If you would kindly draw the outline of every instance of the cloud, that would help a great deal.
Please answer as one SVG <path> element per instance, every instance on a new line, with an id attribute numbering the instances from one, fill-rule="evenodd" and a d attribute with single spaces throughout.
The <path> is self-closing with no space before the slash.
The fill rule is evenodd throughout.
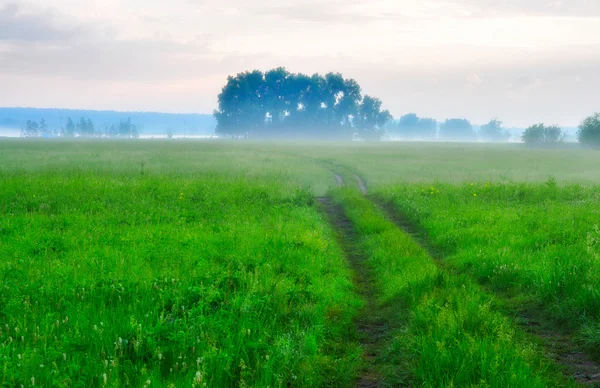
<path id="1" fill-rule="evenodd" d="M 480 88 L 483 82 L 482 81 L 478 74 L 474 73 L 471 73 L 466 77 L 465 90 L 471 92 L 476 90 L 476 89 Z"/>
<path id="2" fill-rule="evenodd" d="M 66 45 L 33 46 L 29 44 L 16 45 L 7 50 L 0 51 L 0 68 L 5 74 L 38 75 L 87 80 L 113 80 L 144 82 L 161 82 L 219 74 L 236 69 L 245 69 L 246 63 L 256 61 L 251 55 L 239 55 L 233 54 L 219 55 L 207 49 L 205 45 L 197 43 L 180 43 L 168 40 L 159 40 L 142 39 L 138 40 L 110 40 L 76 41 Z"/>
<path id="3" fill-rule="evenodd" d="M 508 0 L 501 1 L 495 0 L 462 0 L 462 3 L 471 8 L 475 16 L 502 14 L 508 14 L 548 16 L 595 17 L 600 16 L 600 1 L 594 0 Z"/>
<path id="4" fill-rule="evenodd" d="M 58 14 L 52 10 L 27 9 L 13 1 L 0 8 L 0 41 L 27 42 L 48 42 L 67 41 L 81 35 L 84 31 L 78 26 L 74 25 L 70 25 L 61 20 Z"/>
<path id="5" fill-rule="evenodd" d="M 292 3 L 278 4 L 261 4 L 246 5 L 244 9 L 250 14 L 261 17 L 272 17 L 280 20 L 282 19 L 290 21 L 316 23 L 338 23 L 351 24 L 366 23 L 372 21 L 395 19 L 402 16 L 398 13 L 394 12 L 373 11 L 379 8 L 374 1 L 371 7 L 365 7 L 365 2 L 358 0 L 332 0 L 326 1 L 304 0 Z"/>

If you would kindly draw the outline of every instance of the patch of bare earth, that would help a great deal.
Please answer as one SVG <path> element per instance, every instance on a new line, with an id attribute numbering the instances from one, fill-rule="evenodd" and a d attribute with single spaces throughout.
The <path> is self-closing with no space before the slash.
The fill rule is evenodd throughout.
<path id="1" fill-rule="evenodd" d="M 341 206 L 335 204 L 331 197 L 320 197 L 316 199 L 327 217 L 329 222 L 336 232 L 337 239 L 353 271 L 353 280 L 359 294 L 365 303 L 355 321 L 361 344 L 364 350 L 364 365 L 355 386 L 365 388 L 385 386 L 385 381 L 377 367 L 377 361 L 386 342 L 390 337 L 391 319 L 388 311 L 377 303 L 372 273 L 364 257 L 356 246 L 357 236 L 350 221 L 346 216 Z"/>
<path id="2" fill-rule="evenodd" d="M 368 190 L 366 184 L 362 178 L 358 175 L 354 174 L 356 179 L 360 190 L 363 195 L 367 195 L 368 194 Z"/>

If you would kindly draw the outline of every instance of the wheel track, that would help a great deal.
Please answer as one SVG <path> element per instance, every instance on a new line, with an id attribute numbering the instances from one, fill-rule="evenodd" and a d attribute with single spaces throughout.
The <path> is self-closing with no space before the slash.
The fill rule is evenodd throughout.
<path id="1" fill-rule="evenodd" d="M 367 388 L 380 387 L 384 385 L 384 380 L 377 368 L 377 358 L 381 355 L 381 351 L 390 334 L 390 329 L 393 325 L 388 309 L 380 307 L 377 301 L 372 272 L 367 263 L 367 259 L 356 246 L 355 242 L 359 238 L 355 231 L 351 222 L 345 215 L 342 207 L 334 202 L 331 197 L 318 197 L 317 201 L 336 233 L 337 240 L 349 263 L 353 273 L 353 280 L 358 293 L 365 303 L 355 320 L 355 324 L 360 337 L 360 343 L 363 349 L 364 364 L 356 383 L 356 387 Z"/>
<path id="2" fill-rule="evenodd" d="M 543 312 L 538 308 L 531 306 L 516 305 L 510 301 L 512 299 L 491 290 L 480 282 L 475 282 L 500 301 L 505 308 L 499 310 L 505 314 L 513 317 L 513 322 L 524 331 L 536 338 L 543 346 L 548 357 L 564 367 L 564 374 L 584 386 L 600 387 L 600 364 L 592 358 L 571 339 L 571 335 L 555 330 L 551 321 L 545 318 Z M 456 274 L 459 269 L 448 264 L 441 250 L 428 240 L 426 234 L 406 217 L 397 211 L 392 204 L 378 197 L 368 196 L 371 201 L 379 208 L 386 217 L 400 229 L 410 236 L 437 262 L 439 266 Z"/>
<path id="3" fill-rule="evenodd" d="M 559 331 L 552 327 L 552 322 L 546 318 L 540 309 L 532 306 L 515 305 L 510 298 L 488 289 L 488 293 L 492 294 L 506 306 L 504 313 L 513 317 L 513 322 L 524 331 L 536 338 L 543 346 L 548 356 L 564 368 L 564 374 L 583 386 L 600 387 L 600 363 L 595 360 L 573 341 L 570 335 Z M 354 175 L 361 193 L 379 208 L 385 216 L 401 230 L 407 234 L 428 252 L 429 256 L 433 258 L 440 267 L 454 274 L 460 273 L 459 269 L 448 264 L 442 251 L 429 240 L 423 230 L 394 208 L 393 204 L 385 201 L 377 196 L 369 195 L 367 186 L 362 178 L 357 174 L 346 168 L 344 168 Z M 342 179 L 340 186 L 345 185 Z M 337 177 L 342 178 L 339 174 L 335 173 Z M 485 288 L 481 283 L 476 282 Z"/>

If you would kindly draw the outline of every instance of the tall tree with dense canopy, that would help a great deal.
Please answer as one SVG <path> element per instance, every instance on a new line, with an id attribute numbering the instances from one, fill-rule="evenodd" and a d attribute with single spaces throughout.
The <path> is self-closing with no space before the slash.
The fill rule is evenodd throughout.
<path id="1" fill-rule="evenodd" d="M 285 68 L 276 68 L 263 73 L 257 70 L 249 71 L 228 77 L 227 82 L 218 97 L 218 109 L 213 112 L 217 122 L 216 132 L 221 135 L 233 138 L 294 138 L 351 139 L 356 132 L 369 137 L 382 130 L 383 126 L 391 117 L 389 112 L 381 110 L 381 101 L 367 96 L 363 98 L 359 84 L 354 79 L 344 79 L 340 73 L 329 73 L 324 76 L 318 74 L 310 75 L 289 73 Z"/>

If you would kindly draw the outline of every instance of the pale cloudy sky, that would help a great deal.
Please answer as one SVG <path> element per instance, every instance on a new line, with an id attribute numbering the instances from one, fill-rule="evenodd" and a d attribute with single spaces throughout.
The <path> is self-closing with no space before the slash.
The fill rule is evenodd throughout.
<path id="1" fill-rule="evenodd" d="M 216 106 L 216 98 L 228 75 L 249 69 L 285 66 L 289 71 L 306 73 L 335 71 L 359 81 L 364 92 L 379 97 L 396 117 L 408 112 L 436 118 L 466 117 L 479 124 L 497 116 L 508 126 L 524 126 L 537 122 L 575 126 L 587 115 L 600 110 L 600 0 L 261 0 L 0 0 L 0 106 L 21 106 L 210 113 Z"/>

